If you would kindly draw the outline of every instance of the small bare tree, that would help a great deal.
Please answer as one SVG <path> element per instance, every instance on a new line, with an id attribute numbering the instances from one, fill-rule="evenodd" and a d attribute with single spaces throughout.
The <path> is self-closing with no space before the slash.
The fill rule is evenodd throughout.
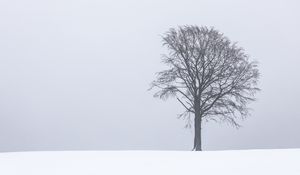
<path id="1" fill-rule="evenodd" d="M 211 120 L 228 122 L 236 127 L 240 126 L 236 119 L 239 118 L 245 118 L 249 113 L 248 103 L 255 100 L 254 95 L 258 90 L 257 85 L 259 74 L 256 62 L 250 61 L 242 48 L 233 43 L 221 33 L 213 28 L 192 26 L 182 26 L 177 29 L 171 28 L 163 37 L 163 45 L 166 46 L 169 52 L 162 59 L 163 63 L 169 66 L 169 69 L 157 73 L 157 80 L 152 82 L 151 88 L 159 88 L 154 96 L 163 99 L 170 97 L 175 97 L 186 110 L 179 116 L 186 118 L 189 121 L 193 121 L 195 134 L 193 151 L 202 151 L 201 140 L 201 130 L 203 121 L 207 121 Z M 191 113 L 194 118 L 191 119 Z"/>

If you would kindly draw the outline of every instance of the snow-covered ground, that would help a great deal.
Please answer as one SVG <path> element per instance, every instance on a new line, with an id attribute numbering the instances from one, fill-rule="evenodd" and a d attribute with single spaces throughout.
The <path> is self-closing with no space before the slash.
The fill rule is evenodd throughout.
<path id="1" fill-rule="evenodd" d="M 300 175 L 300 149 L 287 149 L 285 150 L 256 150 L 234 151 L 214 151 L 200 152 L 168 151 L 76 151 L 46 152 L 28 152 L 6 153 L 0 153 L 0 175 L 128 175 L 190 175 L 281 175 Z"/>

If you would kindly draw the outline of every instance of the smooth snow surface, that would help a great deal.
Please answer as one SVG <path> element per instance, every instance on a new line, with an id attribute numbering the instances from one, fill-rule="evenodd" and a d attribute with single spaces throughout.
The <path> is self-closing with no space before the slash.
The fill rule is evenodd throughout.
<path id="1" fill-rule="evenodd" d="M 300 149 L 289 149 L 287 150 L 260 150 L 238 151 L 191 152 L 161 151 L 72 151 L 50 152 L 30 152 L 8 153 L 0 153 L 0 174 L 3 175 L 180 175 L 264 175 L 300 175 Z"/>

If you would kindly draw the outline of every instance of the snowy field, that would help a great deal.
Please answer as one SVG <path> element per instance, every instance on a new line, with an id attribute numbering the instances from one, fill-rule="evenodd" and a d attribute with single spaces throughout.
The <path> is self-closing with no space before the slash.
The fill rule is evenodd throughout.
<path id="1" fill-rule="evenodd" d="M 72 151 L 50 152 L 29 152 L 7 153 L 0 153 L 0 175 L 128 175 L 212 175 L 300 175 L 300 149 L 287 149 L 285 150 L 264 150 L 230 151 L 209 151 L 205 152 L 163 151 Z"/>

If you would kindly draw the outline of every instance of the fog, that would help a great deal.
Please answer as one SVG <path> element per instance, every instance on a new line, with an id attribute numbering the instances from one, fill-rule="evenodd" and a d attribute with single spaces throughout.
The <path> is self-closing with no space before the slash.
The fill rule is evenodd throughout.
<path id="1" fill-rule="evenodd" d="M 174 99 L 164 101 L 153 98 L 154 91 L 148 91 L 149 85 L 155 78 L 155 73 L 166 68 L 161 62 L 161 54 L 166 53 L 161 37 L 169 28 L 184 25 L 213 26 L 245 49 L 252 59 L 258 61 L 261 75 L 259 87 L 263 90 L 256 95 L 258 100 L 251 104 L 252 116 L 239 123 L 243 126 L 238 130 L 226 124 L 210 122 L 204 124 L 203 135 L 203 150 L 212 150 L 264 148 L 285 148 L 300 147 L 300 113 L 298 107 L 300 103 L 300 71 L 299 67 L 300 25 L 299 1 L 293 0 L 277 1 L 272 0 L 258 1 L 210 0 L 204 1 L 154 0 L 150 1 L 132 0 L 121 1 L 71 0 L 48 0 L 44 1 L 32 0 L 0 0 L 0 151 L 76 150 L 191 150 L 193 143 L 193 129 L 184 129 L 185 121 L 176 117 L 185 109 Z"/>

